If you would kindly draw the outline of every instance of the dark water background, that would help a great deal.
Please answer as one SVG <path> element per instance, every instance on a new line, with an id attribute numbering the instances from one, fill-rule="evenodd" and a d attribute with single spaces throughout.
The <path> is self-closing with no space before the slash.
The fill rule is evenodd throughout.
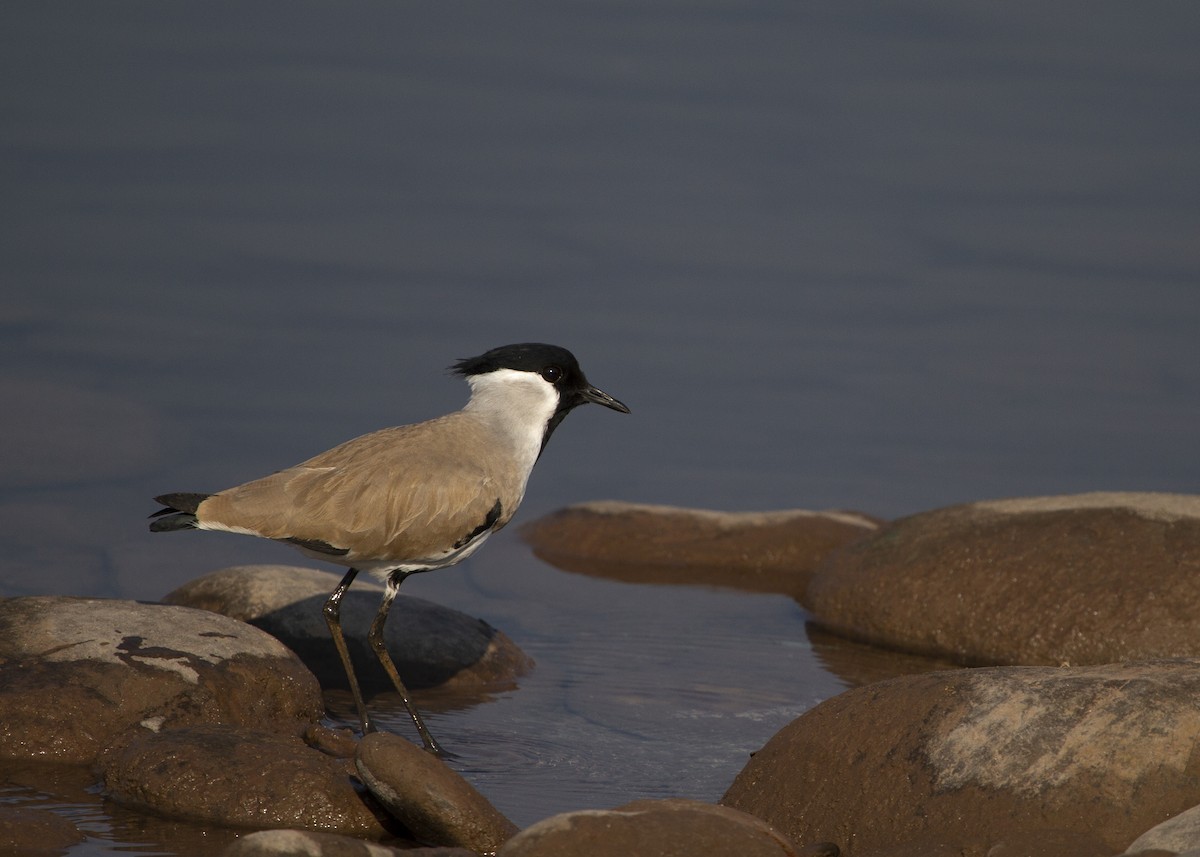
<path id="1" fill-rule="evenodd" d="M 443 370 L 454 360 L 510 341 L 547 340 L 573 349 L 594 382 L 633 407 L 628 418 L 595 407 L 572 414 L 541 459 L 519 521 L 576 501 L 610 498 L 725 509 L 850 508 L 889 518 L 974 499 L 1106 489 L 1195 492 L 1200 484 L 1200 7 L 1192 3 L 1063 2 L 1046 4 L 705 2 L 445 3 L 16 3 L 0 12 L 0 595 L 47 593 L 157 599 L 186 580 L 227 564 L 302 561 L 280 547 L 211 534 L 150 537 L 143 519 L 162 490 L 215 490 L 282 467 L 369 429 L 426 418 L 460 406 L 467 390 Z M 752 750 L 798 713 L 851 683 L 813 653 L 800 608 L 784 598 L 705 589 L 634 586 L 569 575 L 539 563 L 508 530 L 465 565 L 411 582 L 411 592 L 485 618 L 514 637 L 540 665 L 518 690 L 492 704 L 432 716 L 431 729 L 465 758 L 464 773 L 521 825 L 558 811 L 668 794 L 716 799 Z M 79 854 L 122 850 L 102 815 Z"/>

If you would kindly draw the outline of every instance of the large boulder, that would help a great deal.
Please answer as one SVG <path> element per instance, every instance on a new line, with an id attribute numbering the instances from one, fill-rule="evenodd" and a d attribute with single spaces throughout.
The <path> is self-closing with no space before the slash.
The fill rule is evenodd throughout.
<path id="1" fill-rule="evenodd" d="M 796 857 L 797 851 L 788 839 L 757 818 L 725 807 L 685 799 L 638 800 L 611 810 L 585 810 L 559 814 L 532 825 L 508 841 L 499 853 L 499 857 L 607 857 L 687 855 L 705 855 L 709 857 Z"/>
<path id="2" fill-rule="evenodd" d="M 1119 852 L 1151 826 L 1198 803 L 1200 788 L 1200 660 L 1182 659 L 1078 668 L 996 667 L 905 676 L 852 690 L 819 704 L 783 729 L 756 753 L 728 790 L 721 803 L 762 818 L 798 842 L 824 840 L 836 842 L 849 857 L 936 853 L 938 848 L 967 857 L 1024 853 L 1012 843 L 1049 840 L 1060 857 L 1105 857 Z"/>
<path id="3" fill-rule="evenodd" d="M 1093 664 L 1200 654 L 1200 495 L 1105 493 L 973 503 L 919 514 L 892 523 L 831 555 L 815 572 L 802 601 L 822 628 L 854 639 L 925 655 L 950 658 L 964 664 Z"/>
<path id="4" fill-rule="evenodd" d="M 567 507 L 521 526 L 520 533 L 539 558 L 564 570 L 632 582 L 721 585 L 753 591 L 774 592 L 798 596 L 804 591 L 810 572 L 831 550 L 869 535 L 878 527 L 878 521 L 855 512 L 794 510 L 738 513 L 611 501 L 598 501 Z"/>
<path id="5" fill-rule="evenodd" d="M 344 575 L 303 567 L 276 565 L 256 565 L 226 568 L 191 581 L 167 595 L 163 601 L 217 612 L 247 622 L 282 640 L 308 665 L 326 687 L 346 687 L 346 680 L 321 609 Z M 391 610 L 385 629 L 385 642 L 408 688 L 437 687 L 467 693 L 507 686 L 532 667 L 533 662 L 504 634 L 478 618 L 417 598 L 399 595 Z M 377 613 L 385 589 L 366 573 L 360 574 L 341 601 L 341 623 L 363 690 L 392 689 L 392 684 L 368 646 L 366 635 Z"/>
<path id="6" fill-rule="evenodd" d="M 241 622 L 201 610 L 116 600 L 40 596 L 0 599 L 0 758 L 91 763 L 117 736 L 131 729 L 149 732 L 203 723 L 238 723 L 298 733 L 322 715 L 323 704 L 318 683 L 297 657 L 275 638 Z"/>

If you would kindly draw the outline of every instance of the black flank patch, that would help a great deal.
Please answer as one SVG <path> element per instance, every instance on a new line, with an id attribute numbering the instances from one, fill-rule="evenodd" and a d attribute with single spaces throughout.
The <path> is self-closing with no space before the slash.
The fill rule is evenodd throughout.
<path id="1" fill-rule="evenodd" d="M 285 538 L 280 540 L 311 551 L 339 557 L 349 554 L 349 549 L 338 548 L 322 540 L 317 539 Z"/>
<path id="2" fill-rule="evenodd" d="M 460 549 L 485 532 L 494 527 L 502 513 L 502 505 L 500 499 L 497 499 L 494 505 L 487 515 L 483 523 L 454 544 L 454 549 Z"/>

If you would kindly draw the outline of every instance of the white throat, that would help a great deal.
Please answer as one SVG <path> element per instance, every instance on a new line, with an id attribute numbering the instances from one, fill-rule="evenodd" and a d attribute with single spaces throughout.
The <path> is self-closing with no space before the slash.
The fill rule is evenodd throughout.
<path id="1" fill-rule="evenodd" d="M 558 406 L 559 399 L 557 390 L 537 374 L 509 369 L 500 369 L 495 371 L 467 377 L 473 395 L 463 410 L 485 423 L 497 434 L 497 440 L 508 445 L 510 453 L 527 478 L 540 453 L 547 425 Z"/>

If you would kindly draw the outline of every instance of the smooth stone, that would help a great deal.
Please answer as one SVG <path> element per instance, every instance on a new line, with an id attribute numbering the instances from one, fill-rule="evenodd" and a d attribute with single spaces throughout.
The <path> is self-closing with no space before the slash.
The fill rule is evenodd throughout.
<path id="1" fill-rule="evenodd" d="M 0 853 L 30 857 L 64 854 L 67 849 L 84 841 L 86 836 L 68 819 L 48 810 L 10 805 L 0 806 Z"/>
<path id="2" fill-rule="evenodd" d="M 708 857 L 796 857 L 797 852 L 787 838 L 761 820 L 726 807 L 685 799 L 638 800 L 611 810 L 583 810 L 556 815 L 530 826 L 509 840 L 499 852 L 499 857 L 627 857 L 631 855 L 704 855 Z"/>
<path id="3" fill-rule="evenodd" d="M 976 665 L 1003 664 L 1083 665 L 1200 654 L 1200 587 L 1200 496 L 1138 493 L 1099 493 L 973 503 L 919 514 L 887 524 L 875 534 L 830 555 L 814 573 L 802 602 L 818 625 L 834 633 L 889 648 Z"/>
<path id="4" fill-rule="evenodd" d="M 752 591 L 782 593 L 797 597 L 804 592 L 809 574 L 824 557 L 837 548 L 867 536 L 878 528 L 879 521 L 856 512 L 795 510 L 739 513 L 612 501 L 598 501 L 567 507 L 521 526 L 520 534 L 542 560 L 568 571 L 633 582 L 720 585 Z"/>
<path id="5" fill-rule="evenodd" d="M 391 835 L 391 822 L 372 800 L 353 786 L 349 761 L 335 758 L 306 745 L 299 737 L 243 727 L 204 725 L 152 734 L 137 734 L 106 751 L 98 762 L 107 796 L 122 804 L 174 819 L 237 828 L 295 828 L 337 832 L 376 839 Z"/>
<path id="6" fill-rule="evenodd" d="M 0 599 L 0 758 L 90 763 L 119 735 L 130 729 L 149 732 L 203 723 L 271 724 L 282 731 L 298 732 L 321 716 L 323 705 L 319 685 L 297 657 L 275 638 L 241 622 L 201 610 L 117 600 L 40 596 Z"/>
<path id="7" fill-rule="evenodd" d="M 221 852 L 222 857 L 477 857 L 476 852 L 458 848 L 406 848 L 402 850 L 342 835 L 312 831 L 286 829 L 254 832 L 241 837 Z"/>
<path id="8" fill-rule="evenodd" d="M 1124 853 L 1128 855 L 1138 855 L 1148 851 L 1158 850 L 1174 853 L 1200 849 L 1200 806 L 1194 806 L 1148 829 L 1131 843 Z"/>
<path id="9" fill-rule="evenodd" d="M 376 732 L 365 736 L 359 745 L 356 766 L 360 778 L 377 800 L 421 842 L 430 845 L 460 847 L 479 852 L 494 852 L 517 831 L 517 827 L 470 784 L 441 761 L 416 745 L 394 735 Z"/>
<path id="10" fill-rule="evenodd" d="M 1181 659 L 1079 668 L 1001 667 L 904 676 L 845 692 L 814 707 L 776 734 L 740 772 L 721 802 L 768 821 L 796 841 L 834 841 L 850 855 L 892 854 L 903 846 L 940 842 L 966 853 L 982 855 L 1019 837 L 1024 841 L 1070 834 L 1080 855 L 1093 855 L 1099 847 L 1114 855 L 1156 822 L 1193 806 L 1200 769 L 1200 660 Z"/>
<path id="11" fill-rule="evenodd" d="M 346 687 L 346 680 L 321 609 L 344 575 L 303 567 L 276 565 L 235 566 L 202 576 L 169 593 L 163 600 L 227 615 L 258 627 L 286 643 L 320 679 L 325 686 Z M 399 595 L 385 625 L 385 642 L 408 688 L 437 687 L 453 691 L 485 691 L 507 686 L 532 668 L 533 662 L 504 634 L 483 621 L 422 599 Z M 366 642 L 366 635 L 380 605 L 384 588 L 362 572 L 342 599 L 341 614 L 343 631 L 364 690 L 390 690 L 393 686 Z"/>

